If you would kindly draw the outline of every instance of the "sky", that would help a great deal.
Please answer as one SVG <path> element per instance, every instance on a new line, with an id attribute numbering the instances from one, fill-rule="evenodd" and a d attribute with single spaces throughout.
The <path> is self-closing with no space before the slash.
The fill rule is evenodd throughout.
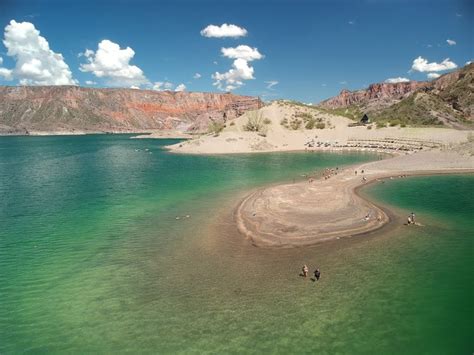
<path id="1" fill-rule="evenodd" d="M 93 0 L 0 0 L 0 85 L 77 85 L 89 87 L 120 87 L 158 90 L 232 92 L 239 94 L 260 96 L 264 101 L 282 98 L 313 103 L 338 94 L 342 89 L 354 90 L 366 87 L 371 83 L 387 81 L 430 80 L 462 66 L 474 59 L 474 0 L 313 0 L 222 0 L 218 1 L 204 0 L 147 1 L 143 0 Z"/>

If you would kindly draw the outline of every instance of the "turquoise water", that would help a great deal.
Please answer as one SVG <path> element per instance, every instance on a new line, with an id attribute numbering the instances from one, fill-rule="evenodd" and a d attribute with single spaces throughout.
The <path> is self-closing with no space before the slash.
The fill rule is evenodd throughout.
<path id="1" fill-rule="evenodd" d="M 302 174 L 331 167 L 377 159 L 376 155 L 295 153 L 219 156 L 191 156 L 170 154 L 160 148 L 173 141 L 130 140 L 127 136 L 83 136 L 79 137 L 2 137 L 0 144 L 0 353 L 33 352 L 74 353 L 93 352 L 226 353 L 230 352 L 323 353 L 472 353 L 473 307 L 472 240 L 473 234 L 472 219 L 474 178 L 470 176 L 441 176 L 393 180 L 369 188 L 367 193 L 402 215 L 415 210 L 424 227 L 398 227 L 380 234 L 306 248 L 287 250 L 267 250 L 253 247 L 235 231 L 232 221 L 232 210 L 246 191 L 264 184 L 300 179 Z M 297 276 L 302 263 L 321 267 L 324 276 L 317 285 Z"/>

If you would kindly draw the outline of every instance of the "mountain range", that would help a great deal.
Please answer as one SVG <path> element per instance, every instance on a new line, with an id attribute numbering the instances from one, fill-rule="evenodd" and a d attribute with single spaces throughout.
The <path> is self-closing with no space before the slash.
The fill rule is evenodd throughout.
<path id="1" fill-rule="evenodd" d="M 223 122 L 241 115 L 247 111 L 260 108 L 263 104 L 258 98 L 227 93 L 209 93 L 161 91 L 126 89 L 106 89 L 86 88 L 75 86 L 2 86 L 0 90 L 0 134 L 26 134 L 34 132 L 72 133 L 105 132 L 119 133 L 124 132 L 142 132 L 152 130 L 178 130 L 192 132 L 207 131 L 210 122 Z"/>

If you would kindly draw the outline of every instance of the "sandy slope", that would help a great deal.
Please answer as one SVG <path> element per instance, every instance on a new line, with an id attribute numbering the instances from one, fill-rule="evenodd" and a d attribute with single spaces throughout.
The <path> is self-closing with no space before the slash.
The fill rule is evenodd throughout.
<path id="1" fill-rule="evenodd" d="M 180 153 L 211 154 L 261 152 L 300 150 L 309 149 L 305 142 L 325 143 L 318 148 L 316 143 L 314 147 L 321 150 L 336 149 L 348 149 L 347 145 L 357 145 L 358 141 L 379 140 L 377 150 L 386 150 L 383 143 L 395 140 L 401 140 L 399 146 L 407 141 L 426 148 L 432 145 L 447 146 L 467 141 L 468 137 L 472 135 L 472 131 L 462 131 L 444 128 L 406 128 L 394 127 L 378 129 L 374 127 L 370 130 L 365 127 L 347 127 L 351 120 L 339 116 L 335 116 L 312 109 L 290 104 L 283 105 L 275 103 L 260 109 L 262 116 L 270 120 L 270 124 L 266 125 L 267 132 L 265 137 L 253 132 L 246 132 L 243 127 L 247 122 L 252 113 L 248 113 L 232 121 L 234 125 L 228 122 L 227 127 L 216 137 L 212 135 L 206 135 L 168 147 L 171 151 Z M 311 112 L 326 122 L 326 126 L 332 128 L 305 130 L 307 129 L 290 130 L 279 124 L 284 117 L 290 117 L 297 112 Z M 359 147 L 352 147 L 358 149 L 364 149 L 364 143 Z M 394 150 L 394 142 L 388 150 Z"/>

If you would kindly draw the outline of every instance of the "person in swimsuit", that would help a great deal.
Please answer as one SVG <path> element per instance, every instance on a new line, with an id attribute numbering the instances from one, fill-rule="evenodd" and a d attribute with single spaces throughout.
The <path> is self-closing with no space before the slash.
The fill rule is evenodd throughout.
<path id="1" fill-rule="evenodd" d="M 309 270 L 306 264 L 302 267 L 302 275 L 303 277 L 307 277 Z"/>
<path id="2" fill-rule="evenodd" d="M 319 281 L 321 274 L 320 270 L 318 267 L 314 272 L 314 276 L 316 281 Z"/>

